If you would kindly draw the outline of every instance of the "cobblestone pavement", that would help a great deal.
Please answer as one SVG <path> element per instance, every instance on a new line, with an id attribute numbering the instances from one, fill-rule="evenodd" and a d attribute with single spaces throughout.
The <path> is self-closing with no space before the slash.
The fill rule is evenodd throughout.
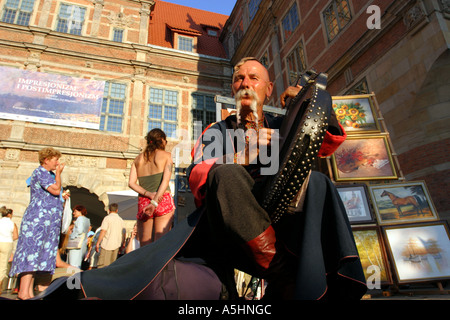
<path id="1" fill-rule="evenodd" d="M 426 301 L 435 300 L 450 300 L 450 283 L 445 283 L 439 288 L 436 284 L 412 285 L 404 286 L 395 291 L 391 288 L 387 288 L 382 290 L 369 290 L 367 294 L 362 299 L 362 301 L 373 301 L 396 300 L 428 300 Z M 17 294 L 12 293 L 11 290 L 5 290 L 0 296 L 2 298 L 17 300 Z"/>

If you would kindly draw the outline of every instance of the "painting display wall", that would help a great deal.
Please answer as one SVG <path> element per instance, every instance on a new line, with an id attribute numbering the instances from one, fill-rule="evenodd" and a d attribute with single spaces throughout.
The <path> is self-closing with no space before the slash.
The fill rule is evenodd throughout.
<path id="1" fill-rule="evenodd" d="M 346 211 L 348 219 L 351 225 L 366 279 L 372 278 L 370 271 L 377 270 L 379 279 L 382 284 L 425 282 L 444 280 L 450 278 L 450 250 L 449 229 L 446 221 L 439 221 L 439 217 L 424 181 L 406 181 L 403 176 L 374 94 L 366 95 L 340 96 L 332 97 L 336 117 L 347 133 L 347 138 L 328 160 L 329 173 L 334 181 Z"/>

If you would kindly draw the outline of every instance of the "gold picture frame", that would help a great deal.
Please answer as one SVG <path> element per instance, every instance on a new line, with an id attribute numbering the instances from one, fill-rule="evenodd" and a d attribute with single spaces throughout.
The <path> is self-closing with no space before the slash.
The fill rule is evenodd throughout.
<path id="1" fill-rule="evenodd" d="M 373 276 L 375 269 L 378 273 L 380 285 L 389 285 L 393 283 L 393 280 L 389 262 L 387 258 L 386 250 L 383 238 L 379 227 L 375 226 L 359 226 L 357 227 L 352 227 L 352 230 L 355 241 L 365 277 L 367 281 Z M 373 268 L 374 266 L 378 269 Z"/>
<path id="2" fill-rule="evenodd" d="M 348 136 L 346 140 L 341 144 L 331 157 L 332 164 L 335 181 L 375 180 L 397 179 L 397 174 L 390 148 L 386 135 L 366 135 L 362 136 Z"/>
<path id="3" fill-rule="evenodd" d="M 375 107 L 374 94 L 365 94 L 363 95 L 333 96 L 332 99 L 332 106 L 338 120 L 348 134 L 369 133 L 380 133 L 380 125 Z"/>
<path id="4" fill-rule="evenodd" d="M 392 183 L 369 186 L 369 190 L 376 217 L 380 225 L 417 222 L 437 220 L 439 217 L 424 181 L 411 181 L 400 183 Z"/>
<path id="5" fill-rule="evenodd" d="M 447 221 L 434 221 L 434 222 L 386 226 L 382 227 L 387 249 L 391 258 L 396 277 L 398 284 L 407 283 L 437 281 L 445 279 L 450 279 L 450 247 L 450 236 Z"/>

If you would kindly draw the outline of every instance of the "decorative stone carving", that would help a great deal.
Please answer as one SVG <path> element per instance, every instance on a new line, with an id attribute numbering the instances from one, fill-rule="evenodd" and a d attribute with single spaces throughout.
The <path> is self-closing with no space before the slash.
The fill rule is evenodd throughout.
<path id="1" fill-rule="evenodd" d="M 31 51 L 29 56 L 28 56 L 27 60 L 24 64 L 24 65 L 28 71 L 29 70 L 35 71 L 41 67 L 40 56 L 40 52 Z"/>
<path id="2" fill-rule="evenodd" d="M 68 179 L 68 185 L 76 185 L 77 181 L 77 176 L 75 175 L 70 175 Z"/>
<path id="3" fill-rule="evenodd" d="M 118 27 L 123 28 L 128 27 L 132 27 L 133 23 L 134 23 L 134 19 L 132 15 L 127 16 L 122 12 L 113 12 L 111 11 L 109 16 L 107 16 L 108 19 L 112 25 Z"/>
<path id="4" fill-rule="evenodd" d="M 85 167 L 92 168 L 98 168 L 99 166 L 99 159 L 92 157 L 88 157 L 69 155 L 64 155 L 61 160 L 61 162 L 65 163 L 66 167 L 80 167 L 87 168 Z"/>
<path id="5" fill-rule="evenodd" d="M 441 4 L 443 8 L 444 12 L 449 13 L 450 13 L 450 0 L 440 0 Z"/>
<path id="6" fill-rule="evenodd" d="M 151 4 L 147 3 L 142 3 L 142 5 L 140 11 L 139 10 L 140 15 L 143 15 L 148 17 L 150 15 L 151 11 Z"/>
<path id="7" fill-rule="evenodd" d="M 414 6 L 407 11 L 403 19 L 403 21 L 407 27 L 409 29 L 415 26 L 425 19 L 426 18 L 426 14 L 423 5 L 421 1 L 418 1 Z"/>
<path id="8" fill-rule="evenodd" d="M 7 149 L 6 152 L 5 156 L 5 160 L 10 161 L 17 161 L 19 160 L 20 150 L 16 149 Z"/>

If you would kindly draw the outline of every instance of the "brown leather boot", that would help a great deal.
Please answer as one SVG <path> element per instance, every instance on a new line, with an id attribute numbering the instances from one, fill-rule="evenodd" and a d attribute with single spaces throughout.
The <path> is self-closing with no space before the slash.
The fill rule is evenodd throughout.
<path id="1" fill-rule="evenodd" d="M 257 266 L 257 275 L 253 275 L 267 280 L 268 286 L 264 297 L 267 299 L 292 299 L 294 294 L 295 282 L 295 271 L 296 261 L 294 256 L 287 252 L 283 245 L 277 242 L 274 229 L 270 225 L 266 230 L 256 237 L 245 244 L 244 248 L 249 256 L 252 257 Z"/>

